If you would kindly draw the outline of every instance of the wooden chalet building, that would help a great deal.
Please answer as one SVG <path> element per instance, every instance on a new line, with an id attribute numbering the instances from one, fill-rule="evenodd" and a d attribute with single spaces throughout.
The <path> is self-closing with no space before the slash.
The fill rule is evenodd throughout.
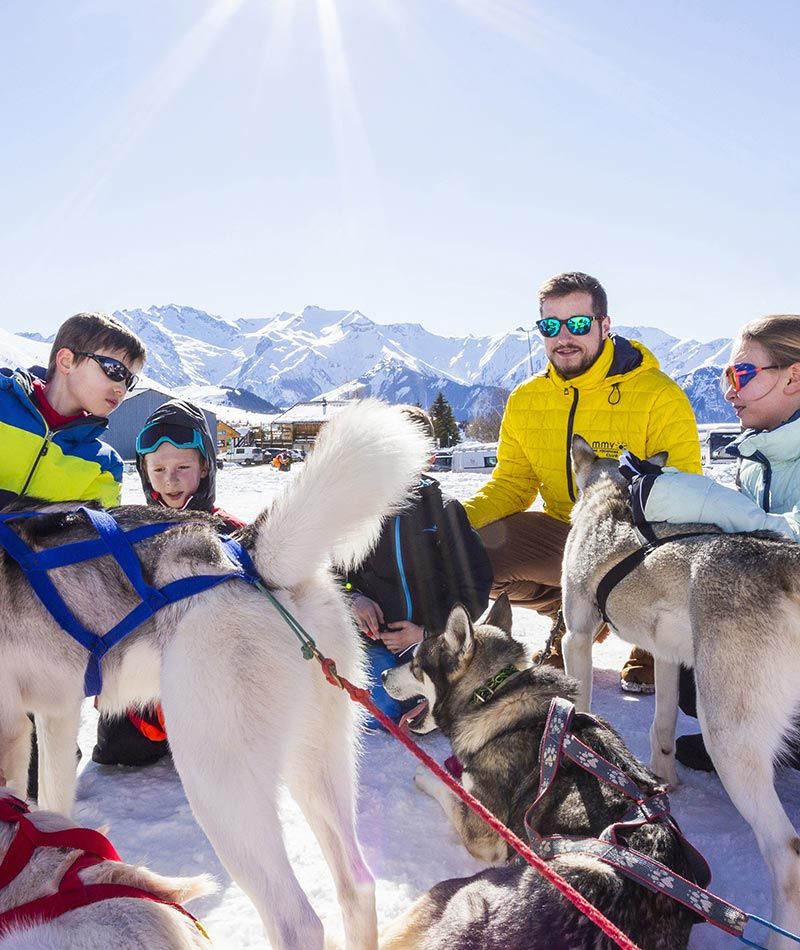
<path id="1" fill-rule="evenodd" d="M 357 400 L 328 400 L 324 398 L 317 401 L 297 403 L 275 418 L 270 425 L 270 445 L 306 450 L 312 446 L 324 424 L 345 408 L 354 404 Z"/>

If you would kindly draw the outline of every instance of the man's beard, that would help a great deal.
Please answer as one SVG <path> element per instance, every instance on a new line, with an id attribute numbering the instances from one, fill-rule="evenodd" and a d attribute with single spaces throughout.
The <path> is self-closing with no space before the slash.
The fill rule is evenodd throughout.
<path id="1" fill-rule="evenodd" d="M 550 359 L 558 372 L 564 379 L 572 379 L 581 375 L 585 372 L 597 361 L 603 348 L 603 340 L 600 345 L 594 353 L 585 353 L 578 364 L 571 362 L 569 366 L 563 368 L 559 364 L 559 360 L 557 354 L 553 354 Z"/>

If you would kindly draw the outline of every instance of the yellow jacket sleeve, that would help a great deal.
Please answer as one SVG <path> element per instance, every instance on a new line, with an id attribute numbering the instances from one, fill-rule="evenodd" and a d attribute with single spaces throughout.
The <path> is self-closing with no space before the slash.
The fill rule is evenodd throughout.
<path id="1" fill-rule="evenodd" d="M 668 452 L 667 464 L 671 467 L 691 473 L 703 473 L 697 423 L 689 399 L 676 385 L 661 390 L 653 406 L 649 417 L 646 436 L 646 450 L 648 458 L 660 452 Z"/>
<path id="2" fill-rule="evenodd" d="M 87 487 L 84 498 L 89 499 L 97 499 L 104 508 L 117 507 L 121 502 L 121 484 L 115 480 L 111 474 L 107 472 L 103 472 Z"/>
<path id="3" fill-rule="evenodd" d="M 527 510 L 537 497 L 540 483 L 523 448 L 516 426 L 519 415 L 516 394 L 512 393 L 503 416 L 498 447 L 497 464 L 490 479 L 481 490 L 463 504 L 472 525 L 476 529 L 515 513 Z"/>

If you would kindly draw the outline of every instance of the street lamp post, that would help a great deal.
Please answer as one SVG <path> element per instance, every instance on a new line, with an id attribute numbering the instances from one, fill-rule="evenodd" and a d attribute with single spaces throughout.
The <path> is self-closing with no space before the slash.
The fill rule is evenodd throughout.
<path id="1" fill-rule="evenodd" d="M 530 375 L 533 376 L 534 372 L 533 366 L 532 351 L 530 333 L 531 333 L 530 329 L 520 326 L 515 329 L 518 331 L 522 331 L 526 333 L 528 346 L 529 355 Z"/>

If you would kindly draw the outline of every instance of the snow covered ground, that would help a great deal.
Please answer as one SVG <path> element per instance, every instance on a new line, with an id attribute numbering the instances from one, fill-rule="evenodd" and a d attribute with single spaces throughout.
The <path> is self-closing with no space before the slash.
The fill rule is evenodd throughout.
<path id="1" fill-rule="evenodd" d="M 110 837 L 126 861 L 146 864 L 164 874 L 212 873 L 222 885 L 218 894 L 194 903 L 190 908 L 204 922 L 217 947 L 239 950 L 267 945 L 254 907 L 227 875 L 192 816 L 178 778 L 169 759 L 142 770 L 98 766 L 89 759 L 95 735 L 96 713 L 86 702 L 80 739 L 83 751 L 78 788 L 77 819 L 90 827 L 110 822 Z M 365 736 L 358 829 L 370 865 L 376 877 L 379 919 L 384 922 L 404 911 L 415 898 L 441 879 L 475 873 L 481 865 L 470 857 L 444 819 L 440 806 L 417 790 L 411 781 L 417 761 L 388 735 Z M 731 805 L 716 776 L 679 768 L 683 783 L 671 796 L 675 815 L 688 837 L 705 855 L 713 871 L 712 889 L 749 912 L 769 916 L 769 882 L 751 830 Z M 617 674 L 630 648 L 612 636 L 595 648 L 595 710 L 613 722 L 639 757 L 647 760 L 653 698 L 620 693 Z M 288 850 L 300 881 L 330 931 L 342 933 L 332 881 L 319 849 L 293 802 L 286 795 L 281 807 Z M 229 466 L 218 473 L 218 502 L 228 510 L 250 520 L 293 476 L 268 467 L 244 468 Z M 800 825 L 800 774 L 790 769 L 778 775 L 778 790 L 796 827 Z M 548 624 L 535 614 L 515 609 L 516 634 L 533 645 L 543 644 Z M 738 941 L 704 924 L 693 929 L 691 948 L 738 947 Z M 470 496 L 486 476 L 442 474 L 443 488 L 462 499 Z M 423 738 L 423 748 L 441 761 L 449 754 L 447 740 L 436 734 Z M 137 475 L 126 473 L 123 498 L 126 503 L 142 503 Z M 696 731 L 696 722 L 679 722 L 679 732 Z M 719 468 L 714 473 L 729 479 L 729 473 Z"/>

